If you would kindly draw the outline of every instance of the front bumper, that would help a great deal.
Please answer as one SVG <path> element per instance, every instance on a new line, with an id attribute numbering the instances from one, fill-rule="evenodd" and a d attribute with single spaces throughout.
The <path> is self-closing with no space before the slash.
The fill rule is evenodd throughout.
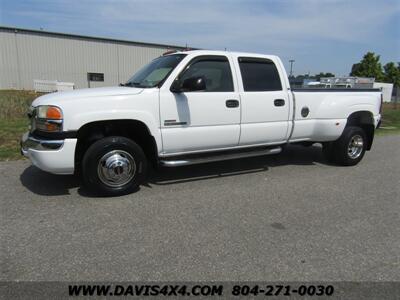
<path id="1" fill-rule="evenodd" d="M 50 140 L 38 139 L 34 137 L 28 132 L 27 132 L 22 136 L 21 143 L 21 151 L 24 156 L 28 153 L 28 149 L 41 150 L 57 150 L 61 148 L 64 144 L 64 140 Z"/>
<path id="2" fill-rule="evenodd" d="M 56 140 L 48 139 L 39 139 L 33 136 L 28 132 L 22 136 L 21 143 L 21 154 L 30 159 L 33 165 L 45 171 L 56 174 L 74 174 L 74 159 L 77 140 L 73 138 L 69 139 Z"/>

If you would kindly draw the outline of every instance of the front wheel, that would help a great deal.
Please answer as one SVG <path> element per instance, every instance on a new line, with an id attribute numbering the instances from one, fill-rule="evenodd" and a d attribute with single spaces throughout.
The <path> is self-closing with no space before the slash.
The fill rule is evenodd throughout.
<path id="1" fill-rule="evenodd" d="M 85 185 L 93 192 L 101 195 L 116 196 L 126 194 L 131 192 L 138 188 L 145 178 L 147 167 L 147 163 L 146 158 L 141 147 L 131 140 L 127 138 L 118 136 L 114 136 L 104 138 L 92 144 L 84 155 L 82 163 L 82 174 Z"/>
<path id="2" fill-rule="evenodd" d="M 340 138 L 334 142 L 331 143 L 324 146 L 324 150 L 325 154 L 330 161 L 337 163 L 344 166 L 352 166 L 358 164 L 362 159 L 365 153 L 367 144 L 367 140 L 365 132 L 361 127 L 350 126 L 345 128 Z"/>

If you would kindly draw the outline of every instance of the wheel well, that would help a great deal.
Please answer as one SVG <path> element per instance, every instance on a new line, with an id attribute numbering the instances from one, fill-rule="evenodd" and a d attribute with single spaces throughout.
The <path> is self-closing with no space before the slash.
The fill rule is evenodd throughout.
<path id="1" fill-rule="evenodd" d="M 360 111 L 352 113 L 347 119 L 347 123 L 346 126 L 356 126 L 361 127 L 364 131 L 367 137 L 367 145 L 366 149 L 369 150 L 371 149 L 373 141 L 375 128 L 374 123 L 374 119 L 372 113 L 368 111 Z"/>
<path id="2" fill-rule="evenodd" d="M 123 136 L 131 139 L 141 146 L 146 156 L 150 162 L 155 162 L 157 157 L 157 146 L 154 138 L 150 133 L 149 129 L 143 122 L 135 120 L 111 120 L 109 121 L 98 121 L 89 123 L 82 126 L 77 133 L 77 144 L 75 154 L 75 169 L 79 174 L 80 170 L 81 162 L 86 151 L 93 143 L 107 136 Z"/>

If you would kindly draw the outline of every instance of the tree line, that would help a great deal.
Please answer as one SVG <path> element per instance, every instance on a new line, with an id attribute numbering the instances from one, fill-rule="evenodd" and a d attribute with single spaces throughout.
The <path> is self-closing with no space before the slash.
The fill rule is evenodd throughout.
<path id="1" fill-rule="evenodd" d="M 349 75 L 359 77 L 373 77 L 378 82 L 382 82 L 393 83 L 393 85 L 399 87 L 400 85 L 400 62 L 394 63 L 395 62 L 390 62 L 386 64 L 382 67 L 380 60 L 380 56 L 375 54 L 374 52 L 367 52 L 363 57 L 361 61 L 352 65 L 351 71 Z M 312 76 L 308 74 L 300 75 L 296 76 L 295 78 L 300 80 L 310 78 L 320 82 L 320 77 L 335 77 L 335 74 L 329 72 L 325 73 L 321 72 Z"/>
<path id="2" fill-rule="evenodd" d="M 380 56 L 372 52 L 368 52 L 368 53 L 364 55 L 363 59 L 358 63 L 353 64 L 351 71 L 350 76 L 367 77 L 374 77 L 376 81 L 381 82 L 393 83 L 394 86 L 400 86 L 400 62 L 397 62 L 397 67 L 395 62 L 390 62 L 385 64 L 382 69 L 382 65 L 380 62 Z"/>

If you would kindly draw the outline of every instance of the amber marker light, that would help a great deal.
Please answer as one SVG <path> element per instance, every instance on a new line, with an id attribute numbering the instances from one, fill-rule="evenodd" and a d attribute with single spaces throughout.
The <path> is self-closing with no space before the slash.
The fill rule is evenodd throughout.
<path id="1" fill-rule="evenodd" d="M 60 109 L 56 107 L 52 106 L 49 106 L 47 109 L 46 115 L 46 119 L 49 119 L 58 120 L 62 119 L 62 113 Z"/>

